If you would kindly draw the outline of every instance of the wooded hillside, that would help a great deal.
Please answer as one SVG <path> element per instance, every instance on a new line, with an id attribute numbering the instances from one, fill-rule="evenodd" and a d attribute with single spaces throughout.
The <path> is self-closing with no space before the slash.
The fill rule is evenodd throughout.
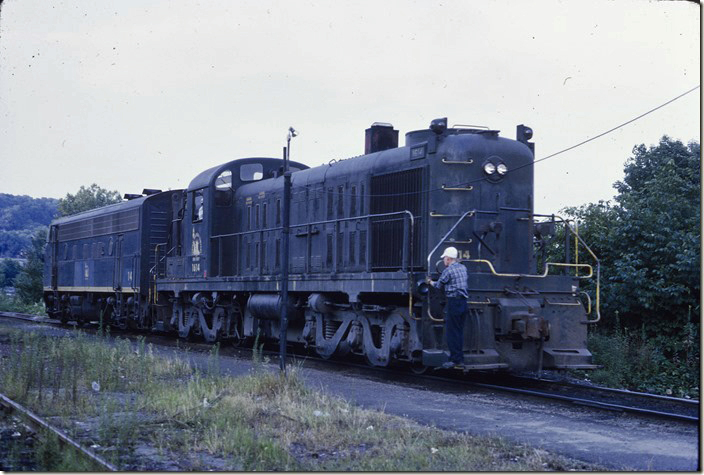
<path id="1" fill-rule="evenodd" d="M 22 251 L 30 247 L 32 237 L 38 229 L 47 227 L 56 214 L 59 200 L 51 198 L 34 198 L 24 195 L 15 195 L 0 193 L 0 258 L 9 257 L 21 257 Z"/>

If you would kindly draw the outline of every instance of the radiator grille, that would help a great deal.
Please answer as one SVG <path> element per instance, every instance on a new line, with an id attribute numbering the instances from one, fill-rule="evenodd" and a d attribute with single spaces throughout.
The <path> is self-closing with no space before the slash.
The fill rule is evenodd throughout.
<path id="1" fill-rule="evenodd" d="M 371 177 L 371 214 L 382 214 L 409 210 L 415 217 L 413 233 L 413 255 L 412 264 L 415 268 L 421 265 L 421 235 L 422 223 L 420 218 L 422 209 L 422 196 L 423 176 L 421 167 L 409 170 Z M 371 263 L 373 271 L 393 270 L 401 268 L 403 258 L 404 230 L 406 217 L 400 214 L 394 216 L 373 218 L 372 223 L 371 250 Z"/>
<path id="2" fill-rule="evenodd" d="M 63 242 L 71 240 L 80 239 L 116 233 L 126 232 L 135 230 L 139 228 L 139 208 L 134 208 L 129 210 L 118 212 L 86 219 L 76 222 L 58 225 L 58 240 Z"/>

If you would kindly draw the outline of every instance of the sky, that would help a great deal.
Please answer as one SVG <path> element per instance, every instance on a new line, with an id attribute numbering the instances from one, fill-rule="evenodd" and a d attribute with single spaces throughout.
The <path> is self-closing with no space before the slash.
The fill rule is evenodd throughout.
<path id="1" fill-rule="evenodd" d="M 374 122 L 391 122 L 400 133 L 427 128 L 432 118 L 445 117 L 452 124 L 481 125 L 500 130 L 503 137 L 515 138 L 517 124 L 531 126 L 538 159 L 584 141 L 633 118 L 697 86 L 700 81 L 700 4 L 682 1 L 485 0 L 227 1 L 88 0 L 84 1 L 5 0 L 0 8 L 0 193 L 59 198 L 93 183 L 123 193 L 140 193 L 143 188 L 184 189 L 200 171 L 242 156 L 281 156 L 289 125 L 300 133 L 291 143 L 291 159 L 313 166 L 364 153 L 364 130 Z M 623 178 L 623 166 L 636 144 L 656 145 L 663 135 L 687 142 L 701 139 L 701 95 L 698 89 L 666 107 L 594 141 L 535 165 L 536 212 L 553 213 L 564 207 L 612 199 L 614 182 Z"/>

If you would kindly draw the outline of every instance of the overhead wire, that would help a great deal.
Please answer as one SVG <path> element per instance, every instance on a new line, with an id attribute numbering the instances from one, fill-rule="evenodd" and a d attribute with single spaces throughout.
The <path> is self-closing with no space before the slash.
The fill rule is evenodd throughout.
<path id="1" fill-rule="evenodd" d="M 668 105 L 700 88 L 700 84 L 661 104 L 635 117 L 596 135 L 571 146 L 541 158 L 519 166 L 509 170 L 508 175 L 520 169 L 534 165 L 537 163 L 542 162 L 586 144 L 602 137 L 636 121 Z M 436 188 L 419 191 L 412 191 L 400 193 L 386 194 L 381 195 L 375 194 L 358 194 L 355 196 L 366 197 L 382 197 L 387 198 L 397 196 L 405 196 L 423 193 L 428 193 L 436 191 L 442 191 L 442 188 Z M 445 185 L 448 187 L 461 187 L 484 181 L 488 181 L 488 177 L 482 177 L 480 178 L 451 185 Z M 330 193 L 323 188 L 316 189 L 321 190 L 323 194 Z M 305 193 L 304 189 L 293 193 L 294 194 Z M 352 196 L 343 192 L 342 195 Z"/>

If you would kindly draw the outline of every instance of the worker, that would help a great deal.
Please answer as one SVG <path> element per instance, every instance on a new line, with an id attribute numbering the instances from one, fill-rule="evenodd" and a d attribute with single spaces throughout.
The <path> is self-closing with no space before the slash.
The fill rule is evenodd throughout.
<path id="1" fill-rule="evenodd" d="M 446 341 L 450 354 L 449 361 L 443 364 L 442 368 L 448 369 L 464 364 L 463 343 L 464 322 L 467 314 L 467 306 L 468 292 L 467 288 L 468 276 L 466 267 L 458 261 L 458 250 L 452 246 L 446 248 L 441 257 L 444 263 L 445 267 L 437 282 L 433 282 L 428 276 L 426 282 L 440 290 L 444 290 L 447 299 L 445 325 Z"/>

